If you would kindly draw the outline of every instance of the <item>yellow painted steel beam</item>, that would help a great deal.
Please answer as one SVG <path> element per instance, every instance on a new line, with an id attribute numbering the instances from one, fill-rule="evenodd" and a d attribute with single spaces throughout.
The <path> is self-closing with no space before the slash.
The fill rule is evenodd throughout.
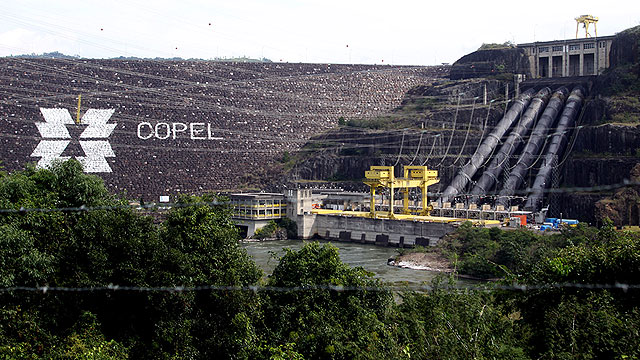
<path id="1" fill-rule="evenodd" d="M 393 220 L 404 221 L 417 221 L 443 223 L 460 223 L 468 221 L 476 225 L 498 225 L 502 223 L 498 220 L 490 220 L 472 219 L 460 218 L 442 217 L 405 214 L 394 214 Z M 314 209 L 311 213 L 321 215 L 339 216 L 356 217 L 370 217 L 370 212 L 334 210 L 328 209 Z M 377 211 L 374 218 L 381 219 L 391 219 L 388 212 L 384 211 Z"/>
<path id="2" fill-rule="evenodd" d="M 389 188 L 390 192 L 390 202 L 389 211 L 387 215 L 388 218 L 394 218 L 394 188 L 401 188 L 403 192 L 403 214 L 410 214 L 409 203 L 409 188 L 419 188 L 422 192 L 422 208 L 418 211 L 420 215 L 429 215 L 431 208 L 428 204 L 427 199 L 427 187 L 439 182 L 438 173 L 436 170 L 430 170 L 425 166 L 405 166 L 403 169 L 404 178 L 395 178 L 393 166 L 371 166 L 369 171 L 365 171 L 365 178 L 363 182 L 368 185 L 371 189 L 370 217 L 377 217 L 375 210 L 375 197 L 376 187 Z"/>

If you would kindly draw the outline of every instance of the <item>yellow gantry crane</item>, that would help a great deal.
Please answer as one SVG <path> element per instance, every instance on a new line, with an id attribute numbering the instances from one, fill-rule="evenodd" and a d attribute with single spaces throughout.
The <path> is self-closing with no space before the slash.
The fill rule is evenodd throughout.
<path id="1" fill-rule="evenodd" d="M 390 201 L 389 212 L 385 216 L 393 220 L 394 216 L 394 211 L 393 207 L 394 201 L 394 189 L 402 189 L 404 197 L 403 202 L 403 214 L 412 214 L 409 205 L 409 188 L 420 188 L 422 195 L 422 208 L 417 210 L 418 215 L 429 216 L 431 209 L 427 202 L 427 187 L 439 182 L 438 171 L 434 170 L 428 170 L 426 166 L 404 166 L 404 178 L 394 178 L 394 166 L 371 166 L 369 171 L 365 171 L 365 176 L 364 183 L 371 187 L 371 195 L 370 212 L 369 217 L 376 218 L 375 203 L 375 193 L 377 188 L 390 188 Z"/>
<path id="2" fill-rule="evenodd" d="M 585 30 L 585 37 L 587 38 L 591 37 L 590 33 L 589 32 L 589 25 L 592 24 L 594 25 L 595 35 L 597 38 L 597 27 L 598 17 L 596 17 L 592 15 L 582 15 L 574 19 L 577 21 L 576 28 L 576 40 L 578 37 L 579 25 L 582 24 Z"/>

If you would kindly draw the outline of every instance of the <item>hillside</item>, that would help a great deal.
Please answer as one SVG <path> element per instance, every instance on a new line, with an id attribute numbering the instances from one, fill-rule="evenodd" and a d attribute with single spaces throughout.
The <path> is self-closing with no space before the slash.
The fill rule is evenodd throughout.
<path id="1" fill-rule="evenodd" d="M 410 88 L 442 76 L 447 70 L 439 67 L 412 67 L 390 66 L 182 61 L 1 58 L 0 63 L 0 132 L 2 166 L 7 170 L 21 169 L 29 162 L 49 163 L 56 159 L 73 157 L 84 162 L 105 180 L 111 191 L 156 202 L 159 196 L 261 187 L 268 177 L 275 176 L 265 170 L 286 152 L 295 152 L 312 136 L 335 127 L 339 119 L 366 118 L 382 114 L 396 107 Z M 73 124 L 77 119 L 78 95 L 82 95 L 80 113 L 82 117 L 90 109 L 113 109 L 112 115 L 105 120 L 81 120 L 81 124 Z M 55 115 L 47 120 L 40 108 L 58 109 L 67 115 Z M 90 121 L 108 121 L 101 125 L 96 123 L 90 131 L 83 133 Z"/>
<path id="2" fill-rule="evenodd" d="M 598 106 L 601 110 L 600 117 L 591 120 L 596 123 L 609 123 L 631 125 L 640 124 L 640 25 L 619 33 L 613 41 L 610 56 L 611 66 L 605 74 L 599 78 L 597 83 L 598 101 Z"/>
<path id="3" fill-rule="evenodd" d="M 483 123 L 492 128 L 505 111 L 504 92 L 508 85 L 513 98 L 514 83 L 497 80 L 502 76 L 527 67 L 522 56 L 517 49 L 483 49 L 463 57 L 452 66 L 450 78 L 464 74 L 467 80 L 444 80 L 416 87 L 408 91 L 399 107 L 382 116 L 345 121 L 340 128 L 331 130 L 309 142 L 295 164 L 288 164 L 293 178 L 316 181 L 331 180 L 333 185 L 351 189 L 367 190 L 360 180 L 370 165 L 426 165 L 438 171 L 442 182 L 430 188 L 431 192 L 438 192 L 449 183 L 457 171 L 473 153 L 484 136 Z M 562 213 L 593 223 L 601 222 L 607 211 L 596 211 L 596 203 L 605 198 L 608 209 L 629 208 L 627 198 L 620 200 L 613 190 L 589 191 L 602 185 L 615 188 L 629 179 L 631 170 L 640 162 L 640 64 L 638 60 L 640 37 L 640 26 L 617 34 L 613 41 L 611 53 L 611 68 L 593 81 L 577 126 L 567 134 L 569 155 L 559 159 L 553 175 L 558 187 L 586 189 L 551 194 L 549 201 L 551 214 L 558 216 Z M 617 226 L 640 221 L 633 216 L 640 204 L 634 203 L 631 215 L 615 216 Z M 482 105 L 485 86 L 492 104 Z M 534 169 L 528 175 L 531 182 Z"/>
<path id="4" fill-rule="evenodd" d="M 382 116 L 345 121 L 341 126 L 311 139 L 289 166 L 291 179 L 299 179 L 303 182 L 331 180 L 335 185 L 355 190 L 367 190 L 361 181 L 365 170 L 374 165 L 412 164 L 417 165 L 426 164 L 439 169 L 441 178 L 446 179 L 452 177 L 456 167 L 465 161 L 475 149 L 486 132 L 504 112 L 504 95 L 505 83 L 497 80 L 473 79 L 456 81 L 441 80 L 415 87 L 408 91 L 398 107 Z M 483 93 L 486 85 L 491 100 L 494 96 L 496 101 L 483 105 Z M 433 186 L 433 191 L 438 191 L 440 184 Z"/>

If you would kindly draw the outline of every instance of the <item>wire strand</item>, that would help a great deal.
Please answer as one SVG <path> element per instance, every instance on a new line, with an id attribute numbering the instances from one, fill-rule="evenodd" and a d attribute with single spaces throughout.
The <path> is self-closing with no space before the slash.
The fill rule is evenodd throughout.
<path id="1" fill-rule="evenodd" d="M 187 286 L 164 286 L 150 287 L 124 286 L 111 284 L 103 286 L 85 287 L 29 286 L 17 286 L 0 288 L 0 293 L 27 292 L 44 294 L 58 292 L 64 293 L 105 292 L 155 292 L 176 293 L 210 291 L 273 292 L 296 292 L 316 290 L 343 292 L 363 291 L 376 292 L 427 292 L 440 290 L 449 291 L 480 291 L 484 292 L 499 291 L 514 291 L 523 292 L 539 290 L 562 289 L 609 290 L 620 290 L 625 291 L 640 289 L 640 284 L 629 284 L 616 282 L 611 284 L 569 283 L 533 284 L 513 284 L 507 285 L 492 283 L 481 285 L 465 285 L 461 284 L 434 286 L 423 284 L 417 284 L 395 285 L 385 284 L 378 286 L 348 286 L 324 284 L 315 284 L 296 286 L 234 285 L 209 285 Z"/>

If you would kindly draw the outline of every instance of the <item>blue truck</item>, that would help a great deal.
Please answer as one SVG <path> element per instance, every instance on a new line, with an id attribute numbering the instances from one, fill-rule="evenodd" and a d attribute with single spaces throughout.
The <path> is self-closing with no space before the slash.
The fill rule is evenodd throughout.
<path id="1" fill-rule="evenodd" d="M 564 226 L 574 227 L 578 225 L 580 221 L 573 219 L 548 218 L 546 218 L 544 222 L 540 227 L 540 231 L 553 230 L 557 230 Z"/>

